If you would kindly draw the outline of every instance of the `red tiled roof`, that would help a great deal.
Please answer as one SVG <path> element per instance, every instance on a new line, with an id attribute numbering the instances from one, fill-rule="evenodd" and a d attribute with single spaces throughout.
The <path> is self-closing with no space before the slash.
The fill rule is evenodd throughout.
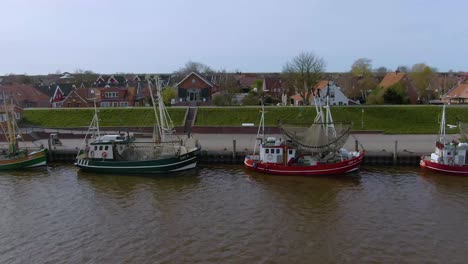
<path id="1" fill-rule="evenodd" d="M 402 80 L 405 75 L 405 73 L 399 72 L 390 72 L 389 74 L 388 72 L 380 83 L 379 86 L 386 88 L 395 84 Z"/>
<path id="2" fill-rule="evenodd" d="M 468 83 L 464 83 L 460 84 L 448 92 L 444 95 L 444 98 L 467 98 L 468 100 Z"/>
<path id="3" fill-rule="evenodd" d="M 322 90 L 322 89 L 326 88 L 328 84 L 328 80 L 321 80 L 317 83 L 316 84 L 315 86 L 314 84 L 314 89 Z"/>
<path id="4" fill-rule="evenodd" d="M 5 94 L 13 97 L 14 103 L 19 105 L 23 107 L 26 107 L 25 103 L 35 103 L 35 107 L 49 107 L 50 105 L 49 101 L 50 99 L 49 97 L 41 92 L 31 85 L 21 84 L 9 84 L 0 86 L 0 92 L 5 92 Z"/>

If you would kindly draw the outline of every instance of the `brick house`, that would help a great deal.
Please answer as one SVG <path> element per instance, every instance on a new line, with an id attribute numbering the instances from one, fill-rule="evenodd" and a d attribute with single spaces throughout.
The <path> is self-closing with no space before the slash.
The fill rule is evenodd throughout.
<path id="1" fill-rule="evenodd" d="M 270 95 L 270 96 L 279 100 L 282 100 L 285 94 L 287 96 L 292 94 L 292 91 L 288 88 L 286 83 L 282 78 L 278 77 L 264 77 L 263 80 L 262 89 L 265 94 Z"/>
<path id="2" fill-rule="evenodd" d="M 135 89 L 134 88 L 130 89 L 125 87 L 110 87 L 104 88 L 99 89 L 99 93 L 98 102 L 100 107 L 122 107 L 133 106 L 134 102 L 133 103 L 134 94 L 130 91 Z"/>
<path id="3" fill-rule="evenodd" d="M 174 86 L 178 89 L 178 96 L 177 103 L 207 103 L 211 102 L 212 98 L 212 94 L 214 90 L 215 85 L 197 73 L 192 72 Z"/>
<path id="4" fill-rule="evenodd" d="M 73 90 L 66 96 L 62 102 L 62 106 L 65 107 L 73 107 L 77 108 L 84 107 L 89 107 L 93 106 L 93 101 L 90 99 L 94 93 L 92 89 L 89 89 L 83 88 L 81 89 L 75 89 Z"/>
<path id="5" fill-rule="evenodd" d="M 464 83 L 461 83 L 456 86 L 450 90 L 444 95 L 443 94 L 442 100 L 444 103 L 457 104 L 467 104 L 468 102 L 468 82 Z"/>
<path id="6" fill-rule="evenodd" d="M 22 84 L 10 83 L 8 84 L 3 84 L 1 87 L 3 92 L 7 95 L 12 97 L 13 103 L 17 105 L 22 108 L 41 107 L 50 107 L 50 97 L 41 92 L 33 86 L 28 84 Z"/>
<path id="7" fill-rule="evenodd" d="M 403 72 L 395 71 L 397 72 L 393 72 L 387 73 L 380 83 L 379 86 L 385 89 L 396 84 L 401 83 L 403 87 L 405 87 L 407 94 L 411 104 L 417 104 L 419 101 L 418 93 L 416 88 L 412 83 L 407 74 Z"/>

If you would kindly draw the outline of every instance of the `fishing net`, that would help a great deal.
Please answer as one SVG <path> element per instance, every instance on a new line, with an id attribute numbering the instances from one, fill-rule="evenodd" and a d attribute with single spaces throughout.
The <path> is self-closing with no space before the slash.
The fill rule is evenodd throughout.
<path id="1" fill-rule="evenodd" d="M 327 152 L 339 150 L 346 142 L 350 133 L 352 124 L 349 122 L 321 123 L 313 123 L 312 125 L 303 123 L 285 123 L 283 120 L 280 124 L 280 126 L 283 132 L 287 137 L 301 148 L 314 152 Z"/>

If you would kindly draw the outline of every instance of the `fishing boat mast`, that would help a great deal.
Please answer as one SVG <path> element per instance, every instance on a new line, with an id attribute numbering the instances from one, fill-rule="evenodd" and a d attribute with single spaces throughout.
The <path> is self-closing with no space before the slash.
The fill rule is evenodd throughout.
<path id="1" fill-rule="evenodd" d="M 446 106 L 444 103 L 443 108 L 442 115 L 440 124 L 439 137 L 439 142 L 445 145 L 446 141 L 445 142 L 446 128 L 446 120 L 445 118 Z"/>
<path id="2" fill-rule="evenodd" d="M 262 96 L 261 101 L 261 117 L 259 126 L 257 134 L 256 141 L 260 141 L 262 143 L 260 143 L 261 145 L 264 141 L 265 134 L 264 121 L 265 110 L 264 107 L 264 99 Z M 254 155 L 256 154 L 257 146 L 257 144 L 255 144 L 253 154 Z"/>
<path id="3" fill-rule="evenodd" d="M 15 155 L 17 150 L 16 135 L 14 126 L 12 122 L 12 118 L 10 115 L 10 111 L 9 106 L 7 103 L 6 96 L 4 91 L 2 91 L 3 100 L 3 104 L 5 115 L 6 120 L 5 121 L 7 126 L 7 130 L 5 134 L 5 137 L 8 143 L 9 147 L 9 151 L 10 155 Z M 2 125 L 2 128 L 4 131 L 3 127 Z"/>
<path id="4" fill-rule="evenodd" d="M 155 126 L 153 132 L 153 142 L 167 142 L 166 136 L 173 134 L 173 122 L 169 115 L 165 106 L 163 98 L 161 92 L 162 88 L 161 87 L 161 81 L 158 76 L 155 77 L 156 91 L 156 98 L 154 97 L 151 86 L 151 82 L 148 78 L 148 87 L 153 105 L 153 109 L 155 117 Z"/>

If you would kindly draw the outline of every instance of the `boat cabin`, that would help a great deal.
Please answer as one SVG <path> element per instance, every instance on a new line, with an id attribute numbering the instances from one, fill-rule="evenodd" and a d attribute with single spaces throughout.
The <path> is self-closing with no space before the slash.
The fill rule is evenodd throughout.
<path id="1" fill-rule="evenodd" d="M 435 152 L 431 154 L 431 159 L 433 162 L 446 164 L 451 165 L 460 165 L 458 166 L 468 165 L 468 143 L 458 143 L 458 144 L 454 142 L 448 143 L 444 145 L 442 143 L 438 142 L 436 146 Z"/>
<path id="2" fill-rule="evenodd" d="M 262 145 L 261 143 L 260 152 L 260 160 L 264 162 L 271 163 L 278 163 L 280 164 L 289 162 L 291 160 L 296 158 L 296 149 L 290 147 L 280 138 L 272 137 L 268 137 Z"/>
<path id="3" fill-rule="evenodd" d="M 92 142 L 89 144 L 88 155 L 89 158 L 93 159 L 114 160 L 117 155 L 121 155 L 128 147 L 128 143 L 132 142 L 133 134 L 114 134 L 112 135 L 105 135 L 98 137 Z"/>

